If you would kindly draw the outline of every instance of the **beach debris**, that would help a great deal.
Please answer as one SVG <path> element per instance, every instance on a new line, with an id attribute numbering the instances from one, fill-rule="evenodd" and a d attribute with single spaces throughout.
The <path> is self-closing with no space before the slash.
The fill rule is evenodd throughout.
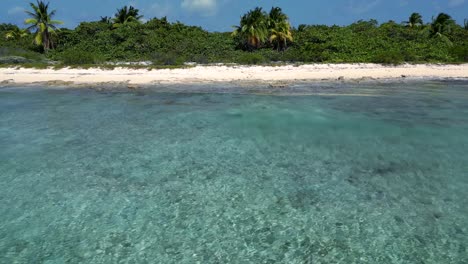
<path id="1" fill-rule="evenodd" d="M 275 83 L 271 83 L 267 86 L 270 88 L 287 88 L 289 85 L 286 83 L 282 82 L 279 82 Z"/>
<path id="2" fill-rule="evenodd" d="M 134 90 L 138 88 L 139 87 L 135 84 L 127 84 L 127 88 L 131 90 Z"/>
<path id="3" fill-rule="evenodd" d="M 14 80 L 12 79 L 6 79 L 8 80 L 4 80 L 0 82 L 0 85 L 2 85 L 14 83 Z"/>
<path id="4" fill-rule="evenodd" d="M 406 78 L 408 76 L 404 75 L 401 75 L 402 78 Z"/>
<path id="5" fill-rule="evenodd" d="M 337 80 L 342 81 L 344 81 L 345 77 L 343 76 L 339 76 Z"/>
<path id="6" fill-rule="evenodd" d="M 51 80 L 44 83 L 49 86 L 68 86 L 73 84 L 75 83 L 71 81 L 57 80 Z"/>

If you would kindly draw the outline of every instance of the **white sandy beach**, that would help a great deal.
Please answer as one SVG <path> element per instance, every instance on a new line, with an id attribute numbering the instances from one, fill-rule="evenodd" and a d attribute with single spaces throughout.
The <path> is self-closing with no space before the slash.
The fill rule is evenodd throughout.
<path id="1" fill-rule="evenodd" d="M 468 78 L 468 64 L 454 65 L 421 64 L 415 65 L 406 64 L 397 66 L 386 66 L 375 64 L 312 64 L 296 66 L 292 65 L 282 66 L 198 66 L 190 68 L 152 70 L 142 69 L 117 68 L 113 70 L 106 70 L 94 68 L 88 69 L 74 69 L 66 68 L 56 70 L 52 69 L 0 68 L 0 84 L 31 84 L 40 83 L 73 85 L 109 83 L 124 83 L 137 85 L 154 84 L 182 84 L 216 82 L 256 81 L 265 83 L 305 81 L 346 80 L 373 79 L 416 78 Z"/>

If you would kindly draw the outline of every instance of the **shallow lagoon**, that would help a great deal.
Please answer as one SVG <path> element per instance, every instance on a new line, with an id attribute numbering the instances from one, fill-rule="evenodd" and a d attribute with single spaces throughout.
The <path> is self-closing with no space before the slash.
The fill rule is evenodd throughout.
<path id="1" fill-rule="evenodd" d="M 448 82 L 431 82 L 297 85 L 288 88 L 184 87 L 154 87 L 133 91 L 114 89 L 0 88 L 0 263 L 378 263 L 468 263 L 468 81 Z"/>

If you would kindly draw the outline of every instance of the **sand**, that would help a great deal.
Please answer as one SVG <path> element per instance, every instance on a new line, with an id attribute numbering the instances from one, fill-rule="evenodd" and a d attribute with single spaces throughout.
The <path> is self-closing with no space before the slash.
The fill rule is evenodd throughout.
<path id="1" fill-rule="evenodd" d="M 37 84 L 62 85 L 78 85 L 112 83 L 124 83 L 129 85 L 178 84 L 229 82 L 243 82 L 247 81 L 267 83 L 304 81 L 357 80 L 367 79 L 372 80 L 404 78 L 423 78 L 427 79 L 434 78 L 468 78 L 468 64 L 454 65 L 422 64 L 413 65 L 409 64 L 394 66 L 386 66 L 375 64 L 311 64 L 307 65 L 265 66 L 198 66 L 189 68 L 152 70 L 142 69 L 117 68 L 110 70 L 93 68 L 87 69 L 77 69 L 65 68 L 56 70 L 52 69 L 0 68 L 0 84 L 7 85 Z"/>

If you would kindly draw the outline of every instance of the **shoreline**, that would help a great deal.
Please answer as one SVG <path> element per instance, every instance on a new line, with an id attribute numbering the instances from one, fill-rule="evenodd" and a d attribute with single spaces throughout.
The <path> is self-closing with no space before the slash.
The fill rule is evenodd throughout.
<path id="1" fill-rule="evenodd" d="M 110 70 L 97 68 L 81 69 L 64 68 L 60 69 L 0 68 L 0 86 L 42 85 L 53 86 L 75 86 L 124 85 L 131 89 L 149 85 L 182 84 L 186 85 L 193 84 L 214 84 L 218 83 L 245 84 L 259 84 L 277 87 L 294 83 L 319 82 L 351 82 L 408 79 L 409 80 L 444 79 L 468 79 L 468 64 L 452 65 L 426 64 L 406 64 L 394 66 L 385 66 L 378 64 L 308 64 L 304 65 L 266 66 L 196 66 L 191 68 L 169 69 L 143 69 L 117 68 Z"/>

